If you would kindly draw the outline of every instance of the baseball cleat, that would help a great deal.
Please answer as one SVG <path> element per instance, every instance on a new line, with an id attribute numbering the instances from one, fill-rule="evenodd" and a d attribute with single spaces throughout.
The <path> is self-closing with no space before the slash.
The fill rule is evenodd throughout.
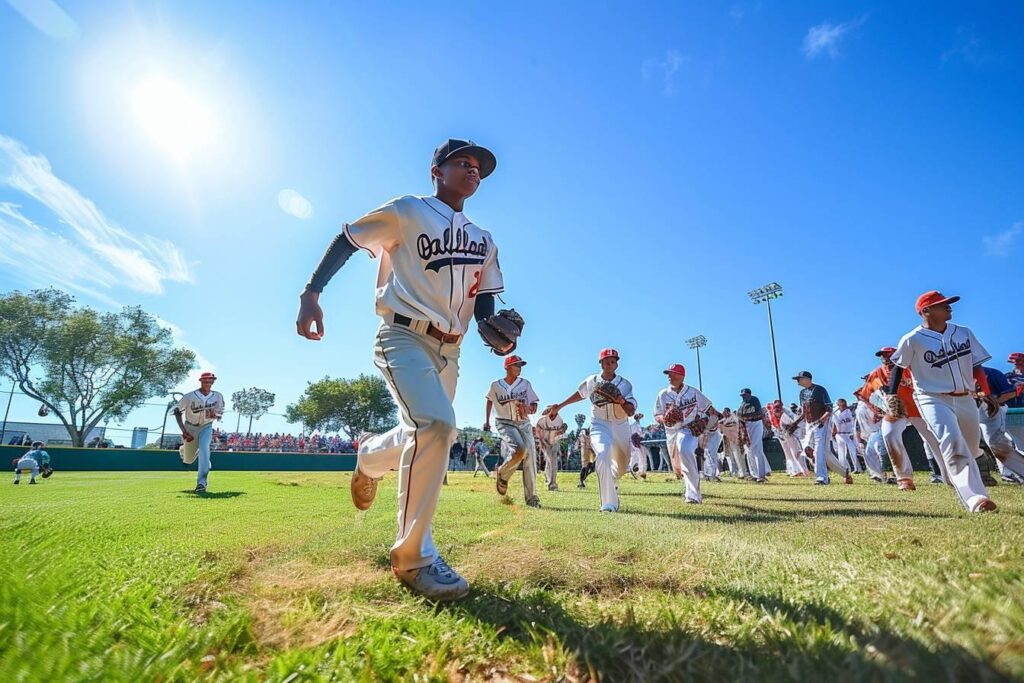
<path id="1" fill-rule="evenodd" d="M 549 491 L 557 491 L 559 490 L 557 484 L 553 485 L 549 485 L 548 488 Z"/>
<path id="2" fill-rule="evenodd" d="M 896 477 L 891 476 L 886 478 L 885 483 L 888 485 L 897 485 L 898 481 Z"/>
<path id="3" fill-rule="evenodd" d="M 577 485 L 578 490 L 579 489 L 583 489 L 586 488 L 585 483 L 581 482 Z"/>
<path id="4" fill-rule="evenodd" d="M 362 473 L 357 462 L 356 467 L 352 474 L 350 485 L 350 491 L 353 504 L 358 510 L 365 511 L 371 506 L 376 496 L 378 484 L 380 480 L 372 478 Z"/>
<path id="5" fill-rule="evenodd" d="M 979 512 L 995 512 L 998 508 L 994 501 L 986 498 L 977 506 L 976 511 Z"/>
<path id="6" fill-rule="evenodd" d="M 847 473 L 844 479 L 844 483 L 848 485 L 850 485 L 854 483 L 853 476 L 849 473 Z"/>
<path id="7" fill-rule="evenodd" d="M 206 486 L 202 485 L 197 485 L 194 490 L 194 493 L 198 494 L 205 493 L 207 489 L 206 490 Z"/>
<path id="8" fill-rule="evenodd" d="M 684 499 L 686 504 L 700 504 L 701 502 L 702 501 L 686 498 Z"/>
<path id="9" fill-rule="evenodd" d="M 451 601 L 461 599 L 469 593 L 469 585 L 467 581 L 451 568 L 447 564 L 441 557 L 437 557 L 432 564 L 423 567 L 406 570 L 392 569 L 396 578 L 412 592 L 434 601 Z"/>
<path id="10" fill-rule="evenodd" d="M 1022 483 L 1021 480 L 1012 475 L 1003 474 L 1001 478 L 1004 483 L 1011 484 L 1019 485 Z"/>
<path id="11" fill-rule="evenodd" d="M 503 496 L 507 494 L 508 484 L 509 486 L 509 481 L 501 478 L 500 474 L 496 474 L 495 478 L 496 490 L 499 495 Z"/>
<path id="12" fill-rule="evenodd" d="M 613 513 L 618 511 L 618 507 L 608 504 L 610 505 L 602 505 L 599 512 L 606 513 Z"/>
<path id="13" fill-rule="evenodd" d="M 20 481 L 18 480 L 16 480 L 12 483 L 15 485 L 21 484 L 20 483 Z"/>
<path id="14" fill-rule="evenodd" d="M 930 483 L 935 484 L 944 484 L 943 480 L 941 476 L 933 473 L 930 477 Z"/>
<path id="15" fill-rule="evenodd" d="M 829 481 L 822 479 L 816 479 L 814 483 L 816 485 L 828 485 Z"/>
<path id="16" fill-rule="evenodd" d="M 541 509 L 541 504 L 538 498 L 533 498 L 526 501 L 526 506 L 537 509 Z"/>
<path id="17" fill-rule="evenodd" d="M 870 477 L 872 481 L 874 481 L 878 483 L 884 483 L 884 480 L 879 476 L 875 475 L 871 475 Z"/>
<path id="18" fill-rule="evenodd" d="M 29 481 L 30 486 L 31 485 L 35 485 L 38 483 L 33 479 Z"/>

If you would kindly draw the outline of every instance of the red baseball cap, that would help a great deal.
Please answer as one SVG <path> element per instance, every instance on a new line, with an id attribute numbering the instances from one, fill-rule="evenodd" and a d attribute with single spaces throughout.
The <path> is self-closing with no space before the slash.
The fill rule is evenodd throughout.
<path id="1" fill-rule="evenodd" d="M 215 380 L 218 379 L 213 372 L 203 372 L 198 379 L 201 381 L 206 379 Z"/>
<path id="2" fill-rule="evenodd" d="M 508 368 L 514 365 L 518 365 L 522 366 L 528 363 L 519 356 L 515 355 L 510 355 L 505 358 L 504 363 L 504 368 Z"/>
<path id="3" fill-rule="evenodd" d="M 950 304 L 955 303 L 960 300 L 960 296 L 946 297 L 936 290 L 932 290 L 919 296 L 916 302 L 915 307 L 918 315 L 926 308 L 937 305 L 944 304 Z"/>
<path id="4" fill-rule="evenodd" d="M 666 374 L 672 373 L 682 375 L 680 376 L 685 376 L 685 367 L 681 364 L 677 363 L 671 365 L 662 372 Z"/>
<path id="5" fill-rule="evenodd" d="M 877 357 L 881 357 L 885 355 L 890 355 L 894 353 L 896 349 L 890 346 L 886 346 L 879 349 L 875 354 Z"/>
<path id="6" fill-rule="evenodd" d="M 1024 360 L 1024 353 L 1015 352 L 1010 354 L 1006 362 L 1012 363 L 1016 363 L 1020 361 Z"/>
<path id="7" fill-rule="evenodd" d="M 599 357 L 599 361 L 603 360 L 606 358 L 612 358 L 619 359 L 619 354 L 617 350 L 612 348 L 605 348 L 600 351 Z"/>

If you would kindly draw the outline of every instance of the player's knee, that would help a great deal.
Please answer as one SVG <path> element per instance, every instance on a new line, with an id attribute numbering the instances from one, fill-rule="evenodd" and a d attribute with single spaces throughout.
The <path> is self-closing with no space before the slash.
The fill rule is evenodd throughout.
<path id="1" fill-rule="evenodd" d="M 452 439 L 456 436 L 457 432 L 454 415 L 450 417 L 437 417 L 419 429 L 425 436 L 429 436 L 443 441 Z"/>

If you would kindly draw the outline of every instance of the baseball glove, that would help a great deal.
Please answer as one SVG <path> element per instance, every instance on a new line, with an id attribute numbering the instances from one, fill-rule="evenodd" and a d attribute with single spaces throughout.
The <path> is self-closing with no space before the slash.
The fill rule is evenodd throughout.
<path id="1" fill-rule="evenodd" d="M 53 474 L 54 470 L 48 466 L 44 466 L 41 474 L 42 478 L 49 478 Z"/>
<path id="2" fill-rule="evenodd" d="M 984 395 L 979 398 L 979 406 L 982 407 L 990 418 L 995 417 L 999 410 L 1000 405 L 993 396 L 988 395 Z"/>
<path id="3" fill-rule="evenodd" d="M 887 396 L 886 399 L 887 412 L 890 417 L 897 419 L 907 417 L 907 408 L 903 401 L 898 395 L 893 394 Z"/>
<path id="4" fill-rule="evenodd" d="M 485 344 L 497 355 L 504 356 L 515 350 L 518 338 L 521 336 L 525 321 L 514 309 L 502 309 L 478 323 L 478 330 Z"/>
<path id="5" fill-rule="evenodd" d="M 633 446 L 637 448 L 641 448 L 642 444 L 642 438 L 640 434 L 635 433 L 631 435 L 631 442 Z"/>
<path id="6" fill-rule="evenodd" d="M 616 384 L 607 380 L 598 385 L 594 390 L 592 394 L 592 398 L 596 403 L 602 398 L 604 402 L 617 404 L 622 397 L 622 393 Z"/>
<path id="7" fill-rule="evenodd" d="M 687 425 L 693 437 L 699 437 L 705 430 L 708 424 L 708 419 L 702 415 L 698 415 Z"/>
<path id="8" fill-rule="evenodd" d="M 684 419 L 685 415 L 684 411 L 680 407 L 673 405 L 664 413 L 663 418 L 664 423 L 668 428 L 680 422 Z"/>

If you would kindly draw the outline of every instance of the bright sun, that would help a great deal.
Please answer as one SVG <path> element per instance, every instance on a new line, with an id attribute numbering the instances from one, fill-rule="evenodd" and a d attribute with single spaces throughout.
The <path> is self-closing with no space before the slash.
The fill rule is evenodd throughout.
<path id="1" fill-rule="evenodd" d="M 151 75 L 139 83 L 132 92 L 132 109 L 141 126 L 161 148 L 178 159 L 188 159 L 208 146 L 213 140 L 216 124 L 212 110 L 201 98 L 180 83 L 160 75 Z"/>

